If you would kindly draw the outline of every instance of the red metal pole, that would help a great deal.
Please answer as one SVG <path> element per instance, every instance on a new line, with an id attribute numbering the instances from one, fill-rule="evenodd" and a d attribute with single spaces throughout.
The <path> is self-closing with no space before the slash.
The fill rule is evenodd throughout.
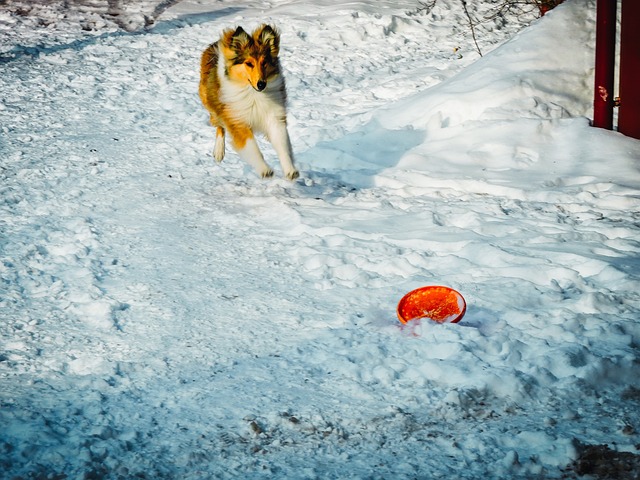
<path id="1" fill-rule="evenodd" d="M 595 62 L 595 82 L 593 126 L 608 129 L 613 129 L 614 86 L 615 54 L 617 0 L 597 0 L 597 12 Z"/>
<path id="2" fill-rule="evenodd" d="M 640 2 L 636 0 L 624 0 L 622 4 L 620 51 L 620 84 L 619 88 L 620 102 L 618 121 L 618 131 L 628 136 L 640 139 Z"/>

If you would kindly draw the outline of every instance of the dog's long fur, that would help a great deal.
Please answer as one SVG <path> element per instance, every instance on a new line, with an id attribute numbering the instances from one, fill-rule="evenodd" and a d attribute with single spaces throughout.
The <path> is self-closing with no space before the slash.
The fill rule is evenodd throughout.
<path id="1" fill-rule="evenodd" d="M 213 156 L 219 162 L 223 160 L 225 153 L 225 132 L 229 133 L 233 147 L 263 178 L 273 176 L 273 171 L 265 162 L 254 137 L 254 133 L 264 133 L 272 144 L 279 158 L 284 175 L 292 181 L 300 175 L 294 166 L 291 144 L 286 125 L 286 89 L 279 62 L 280 35 L 276 28 L 268 25 L 261 25 L 250 35 L 241 28 L 224 30 L 220 39 L 205 50 L 201 59 L 201 73 L 199 89 L 200 98 L 210 114 L 210 122 L 217 129 Z"/>

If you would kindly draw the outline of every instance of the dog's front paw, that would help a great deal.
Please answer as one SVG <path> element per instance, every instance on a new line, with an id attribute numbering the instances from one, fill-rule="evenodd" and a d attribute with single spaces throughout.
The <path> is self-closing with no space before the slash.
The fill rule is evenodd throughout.
<path id="1" fill-rule="evenodd" d="M 271 168 L 267 167 L 258 173 L 260 174 L 260 175 L 262 179 L 270 178 L 273 176 L 274 172 Z"/>
<path id="2" fill-rule="evenodd" d="M 292 181 L 296 180 L 299 176 L 300 175 L 298 170 L 294 169 L 286 173 L 286 178 L 291 181 Z"/>

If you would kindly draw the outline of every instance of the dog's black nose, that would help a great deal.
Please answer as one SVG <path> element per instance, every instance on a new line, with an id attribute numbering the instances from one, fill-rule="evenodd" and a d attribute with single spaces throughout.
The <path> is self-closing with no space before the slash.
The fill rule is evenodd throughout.
<path id="1" fill-rule="evenodd" d="M 266 88 L 267 82 L 263 80 L 261 80 L 257 82 L 257 87 L 258 91 L 262 91 Z"/>

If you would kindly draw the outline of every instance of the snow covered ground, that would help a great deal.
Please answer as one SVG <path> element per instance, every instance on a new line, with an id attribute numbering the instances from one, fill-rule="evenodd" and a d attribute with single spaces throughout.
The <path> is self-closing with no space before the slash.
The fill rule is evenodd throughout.
<path id="1" fill-rule="evenodd" d="M 3 2 L 0 9 L 0 477 L 61 479 L 350 478 L 572 478 L 591 471 L 593 478 L 639 478 L 640 349 L 640 141 L 591 127 L 595 0 L 569 0 L 537 21 L 533 15 L 502 15 L 477 27 L 480 58 L 458 1 L 439 0 L 430 12 L 415 1 L 239 0 L 164 2 L 108 2 L 84 2 Z M 228 26 L 254 27 L 267 20 L 282 30 L 282 59 L 290 96 L 289 125 L 301 178 L 293 184 L 283 180 L 272 148 L 262 145 L 276 176 L 264 182 L 232 152 L 220 166 L 211 157 L 214 134 L 197 96 L 199 53 Z M 403 330 L 395 316 L 396 303 L 410 289 L 429 284 L 451 285 L 465 296 L 469 310 L 460 324 L 417 323 Z M 468 3 L 474 19 L 488 14 L 497 3 Z"/>

